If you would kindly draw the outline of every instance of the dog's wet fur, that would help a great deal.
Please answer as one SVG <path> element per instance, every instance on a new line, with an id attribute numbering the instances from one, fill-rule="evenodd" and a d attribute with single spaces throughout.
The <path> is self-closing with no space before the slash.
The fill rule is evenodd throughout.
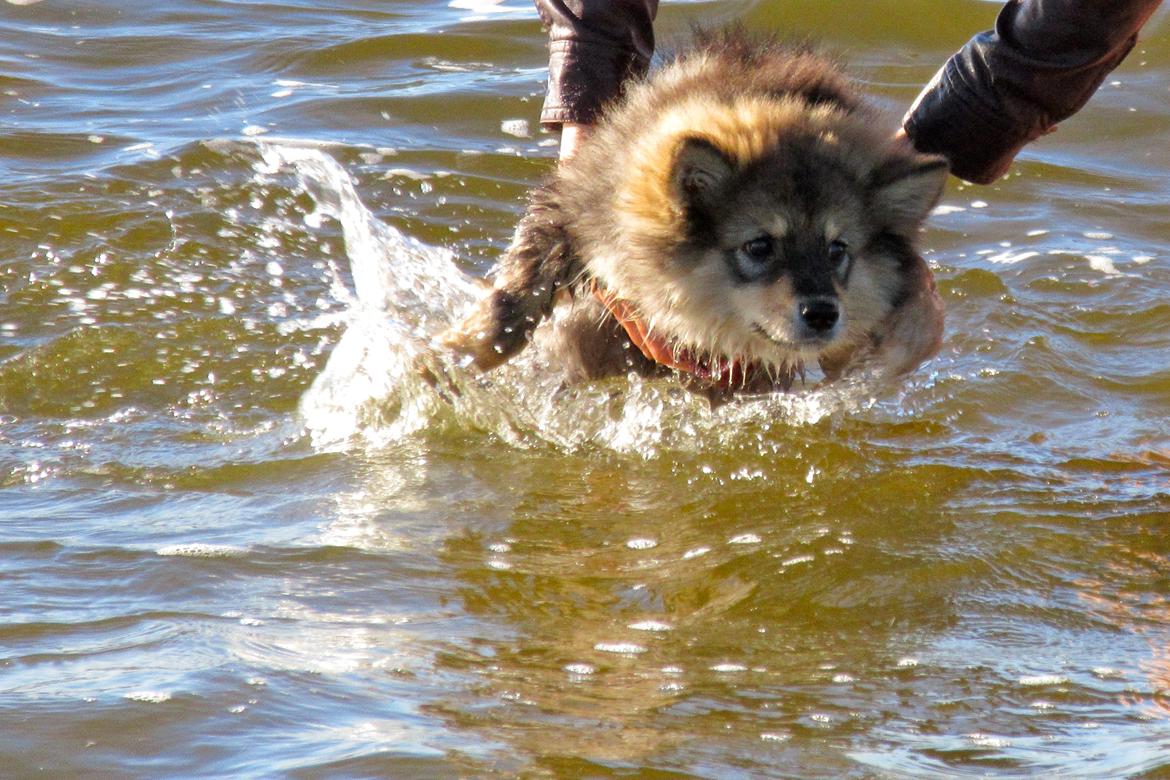
<path id="1" fill-rule="evenodd" d="M 695 44 L 645 79 L 628 84 L 622 98 L 606 110 L 577 154 L 534 192 L 491 290 L 463 323 L 444 335 L 443 342 L 487 371 L 523 350 L 541 321 L 558 312 L 541 339 L 574 381 L 627 373 L 670 373 L 638 350 L 596 291 L 621 300 L 657 339 L 713 362 L 741 361 L 762 367 L 767 378 L 721 391 L 785 389 L 808 362 L 817 361 L 829 380 L 865 363 L 895 374 L 910 371 L 939 350 L 944 315 L 931 273 L 914 246 L 921 226 L 941 195 L 947 173 L 945 159 L 917 153 L 906 140 L 895 140 L 893 124 L 866 103 L 835 63 L 806 47 L 795 47 L 734 29 L 696 34 Z M 702 379 L 682 377 L 693 388 L 705 390 Z"/>

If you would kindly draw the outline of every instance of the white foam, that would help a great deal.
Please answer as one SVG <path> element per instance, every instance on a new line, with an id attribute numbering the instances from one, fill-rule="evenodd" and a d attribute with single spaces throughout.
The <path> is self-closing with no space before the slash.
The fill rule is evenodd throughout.
<path id="1" fill-rule="evenodd" d="M 506 134 L 521 138 L 527 138 L 531 137 L 531 131 L 528 121 L 524 119 L 510 119 L 501 121 L 501 131 Z"/>
<path id="2" fill-rule="evenodd" d="M 742 545 L 751 544 L 757 544 L 761 542 L 761 537 L 754 533 L 744 533 L 732 537 L 728 540 L 728 544 Z"/>
<path id="3" fill-rule="evenodd" d="M 1087 255 L 1086 258 L 1089 262 L 1090 267 L 1094 270 L 1107 275 L 1118 275 L 1120 274 L 1113 261 L 1110 257 L 1103 255 Z"/>
<path id="4" fill-rule="evenodd" d="M 1012 265 L 1031 258 L 1040 255 L 1040 252 L 1028 250 L 1018 251 L 1007 251 L 989 256 L 987 257 L 988 261 L 999 264 Z"/>
<path id="5" fill-rule="evenodd" d="M 665 622 L 653 620 L 644 620 L 630 624 L 628 627 L 633 630 L 656 632 L 667 632 L 673 630 L 673 626 Z"/>
<path id="6" fill-rule="evenodd" d="M 167 545 L 156 550 L 156 554 L 162 556 L 215 558 L 226 557 L 237 557 L 245 554 L 246 550 L 235 546 L 200 543 L 182 543 L 178 544 Z"/>
<path id="7" fill-rule="evenodd" d="M 155 691 L 146 690 L 142 691 L 135 691 L 124 694 L 123 698 L 127 700 L 148 703 L 162 703 L 168 701 L 172 698 L 172 694 L 162 691 Z"/>
<path id="8" fill-rule="evenodd" d="M 1019 684 L 1026 687 L 1051 686 L 1063 685 L 1068 683 L 1068 678 L 1060 675 L 1050 674 L 1048 675 L 1042 675 L 1024 676 L 1019 679 Z"/>
<path id="9" fill-rule="evenodd" d="M 644 646 L 633 643 L 617 642 L 602 642 L 594 645 L 594 649 L 600 652 L 629 655 L 635 655 L 645 653 L 647 649 Z"/>
<path id="10" fill-rule="evenodd" d="M 455 9 L 469 11 L 478 16 L 485 17 L 490 14 L 525 14 L 529 12 L 528 7 L 518 5 L 507 5 L 505 0 L 450 0 L 449 7 Z"/>

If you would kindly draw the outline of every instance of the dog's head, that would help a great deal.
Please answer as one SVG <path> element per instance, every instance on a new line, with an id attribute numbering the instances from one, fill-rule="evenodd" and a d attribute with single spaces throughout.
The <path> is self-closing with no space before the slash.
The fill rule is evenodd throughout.
<path id="1" fill-rule="evenodd" d="M 860 343 L 899 301 L 907 256 L 913 257 L 913 237 L 941 194 L 948 168 L 942 158 L 918 154 L 862 117 L 830 106 L 813 106 L 796 99 L 754 100 L 726 106 L 690 105 L 663 120 L 637 156 L 643 162 L 619 196 L 625 257 L 599 268 L 604 281 L 636 305 L 651 324 L 690 346 L 716 354 L 761 358 L 779 364 Z"/>

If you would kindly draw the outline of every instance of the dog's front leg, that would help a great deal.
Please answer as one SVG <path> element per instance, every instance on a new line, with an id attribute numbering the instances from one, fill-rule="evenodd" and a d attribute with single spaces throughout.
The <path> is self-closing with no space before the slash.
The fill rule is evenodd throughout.
<path id="1" fill-rule="evenodd" d="M 492 290 L 462 323 L 440 336 L 440 342 L 457 353 L 470 357 L 474 365 L 485 371 L 502 364 L 524 348 L 538 323 L 550 314 L 556 292 L 577 275 L 578 262 L 560 218 L 561 214 L 548 191 L 544 190 L 537 194 L 518 226 L 512 243 L 500 264 L 500 273 Z"/>
<path id="2" fill-rule="evenodd" d="M 889 315 L 882 330 L 878 335 L 878 361 L 889 375 L 897 375 L 911 372 L 924 362 L 938 353 L 942 342 L 944 319 L 944 304 L 940 297 L 932 274 L 925 261 L 919 259 L 909 282 L 910 287 L 908 297 Z"/>

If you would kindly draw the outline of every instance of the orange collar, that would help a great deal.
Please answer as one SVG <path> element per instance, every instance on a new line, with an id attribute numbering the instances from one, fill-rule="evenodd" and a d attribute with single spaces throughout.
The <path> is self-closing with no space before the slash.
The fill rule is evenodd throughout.
<path id="1" fill-rule="evenodd" d="M 697 356 L 692 349 L 671 344 L 663 335 L 651 332 L 650 328 L 636 313 L 634 306 L 604 287 L 594 278 L 589 284 L 592 292 L 625 331 L 631 342 L 649 360 L 694 377 L 704 383 L 722 391 L 786 389 L 790 383 L 774 382 L 759 361 L 746 362 L 739 358 L 732 360 Z"/>

